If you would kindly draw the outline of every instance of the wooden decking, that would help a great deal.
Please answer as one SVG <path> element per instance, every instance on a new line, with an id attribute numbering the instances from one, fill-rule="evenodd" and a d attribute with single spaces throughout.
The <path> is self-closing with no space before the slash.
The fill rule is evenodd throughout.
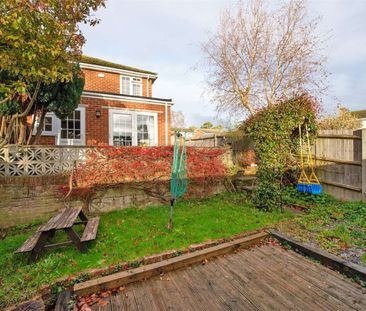
<path id="1" fill-rule="evenodd" d="M 322 310 L 342 311 L 349 310 L 366 310 L 366 295 L 357 284 L 337 273 L 294 252 L 285 250 L 278 246 L 265 245 L 248 250 L 244 250 L 214 259 L 203 265 L 196 265 L 168 273 L 162 276 L 130 284 L 122 291 L 115 295 L 105 298 L 108 304 L 103 306 L 94 304 L 91 310 L 209 310 L 309 310 L 313 311 Z"/>

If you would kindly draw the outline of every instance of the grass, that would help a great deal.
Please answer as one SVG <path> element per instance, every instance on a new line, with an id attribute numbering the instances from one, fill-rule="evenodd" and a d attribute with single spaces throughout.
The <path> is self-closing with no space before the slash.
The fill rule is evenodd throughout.
<path id="1" fill-rule="evenodd" d="M 319 247 L 338 255 L 345 250 L 353 248 L 358 248 L 366 250 L 366 204 L 359 202 L 342 202 L 327 194 L 323 194 L 316 196 L 298 193 L 295 189 L 288 189 L 286 199 L 288 205 L 295 204 L 305 205 L 310 207 L 307 214 L 296 217 L 285 224 L 280 225 L 279 229 L 292 235 L 306 242 L 310 242 L 315 244 Z M 360 263 L 365 263 L 366 256 L 364 252 L 360 259 Z"/>
<path id="2" fill-rule="evenodd" d="M 51 251 L 45 254 L 35 263 L 27 265 L 25 255 L 13 253 L 36 229 L 30 230 L 23 234 L 23 228 L 13 229 L 6 238 L 0 242 L 0 266 L 2 267 L 0 277 L 0 309 L 30 297 L 35 294 L 42 284 L 50 284 L 58 278 L 88 269 L 101 267 L 116 263 L 135 259 L 173 249 L 177 250 L 186 248 L 191 244 L 199 243 L 212 239 L 217 239 L 231 236 L 240 233 L 270 226 L 274 224 L 292 218 L 292 213 L 279 211 L 265 212 L 255 209 L 245 196 L 237 194 L 223 194 L 201 201 L 195 201 L 177 202 L 174 213 L 174 229 L 170 231 L 166 229 L 169 215 L 169 206 L 159 206 L 142 209 L 136 208 L 131 208 L 102 215 L 97 240 L 89 244 L 90 251 L 85 254 L 78 252 L 74 247 L 70 247 Z M 57 239 L 62 238 L 59 234 Z"/>

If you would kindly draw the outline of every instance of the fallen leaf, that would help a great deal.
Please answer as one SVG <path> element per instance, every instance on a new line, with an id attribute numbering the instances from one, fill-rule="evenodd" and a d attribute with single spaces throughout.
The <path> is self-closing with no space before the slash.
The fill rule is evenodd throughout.
<path id="1" fill-rule="evenodd" d="M 109 302 L 105 300 L 101 300 L 98 304 L 98 305 L 103 306 L 105 306 L 109 304 Z"/>

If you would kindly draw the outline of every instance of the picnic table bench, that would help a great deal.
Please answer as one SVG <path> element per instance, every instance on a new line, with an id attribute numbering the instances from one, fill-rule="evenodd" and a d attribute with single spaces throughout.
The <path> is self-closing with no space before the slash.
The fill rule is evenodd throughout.
<path id="1" fill-rule="evenodd" d="M 26 240 L 21 247 L 16 250 L 16 253 L 30 253 L 27 261 L 32 262 L 36 260 L 44 249 L 66 246 L 67 245 L 73 244 L 78 248 L 80 252 L 87 252 L 86 242 L 93 240 L 95 240 L 99 224 L 99 217 L 88 219 L 80 207 L 74 207 L 70 208 L 65 208 L 53 217 L 45 224 L 40 226 L 35 233 Z M 48 240 L 52 238 L 58 230 L 64 230 L 70 239 L 69 240 L 62 242 L 50 244 L 46 244 Z M 85 226 L 81 239 L 79 236 L 74 230 L 73 225 L 83 224 Z M 76 221 L 78 217 L 81 221 Z"/>

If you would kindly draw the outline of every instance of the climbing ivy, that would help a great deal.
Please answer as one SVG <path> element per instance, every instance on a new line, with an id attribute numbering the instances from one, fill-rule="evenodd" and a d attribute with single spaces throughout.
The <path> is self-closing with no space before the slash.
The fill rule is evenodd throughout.
<path id="1" fill-rule="evenodd" d="M 306 124 L 308 128 L 310 139 L 312 140 L 316 134 L 317 130 L 316 125 L 316 119 L 319 109 L 319 105 L 316 99 L 306 94 L 305 94 L 288 99 L 284 99 L 258 112 L 247 120 L 242 127 L 247 134 L 251 137 L 255 145 L 255 150 L 258 162 L 258 171 L 259 185 L 255 195 L 255 202 L 257 207 L 267 210 L 282 208 L 283 187 L 289 171 L 293 169 L 298 161 L 297 156 L 299 149 L 299 132 L 298 127 L 300 123 L 304 134 Z"/>

